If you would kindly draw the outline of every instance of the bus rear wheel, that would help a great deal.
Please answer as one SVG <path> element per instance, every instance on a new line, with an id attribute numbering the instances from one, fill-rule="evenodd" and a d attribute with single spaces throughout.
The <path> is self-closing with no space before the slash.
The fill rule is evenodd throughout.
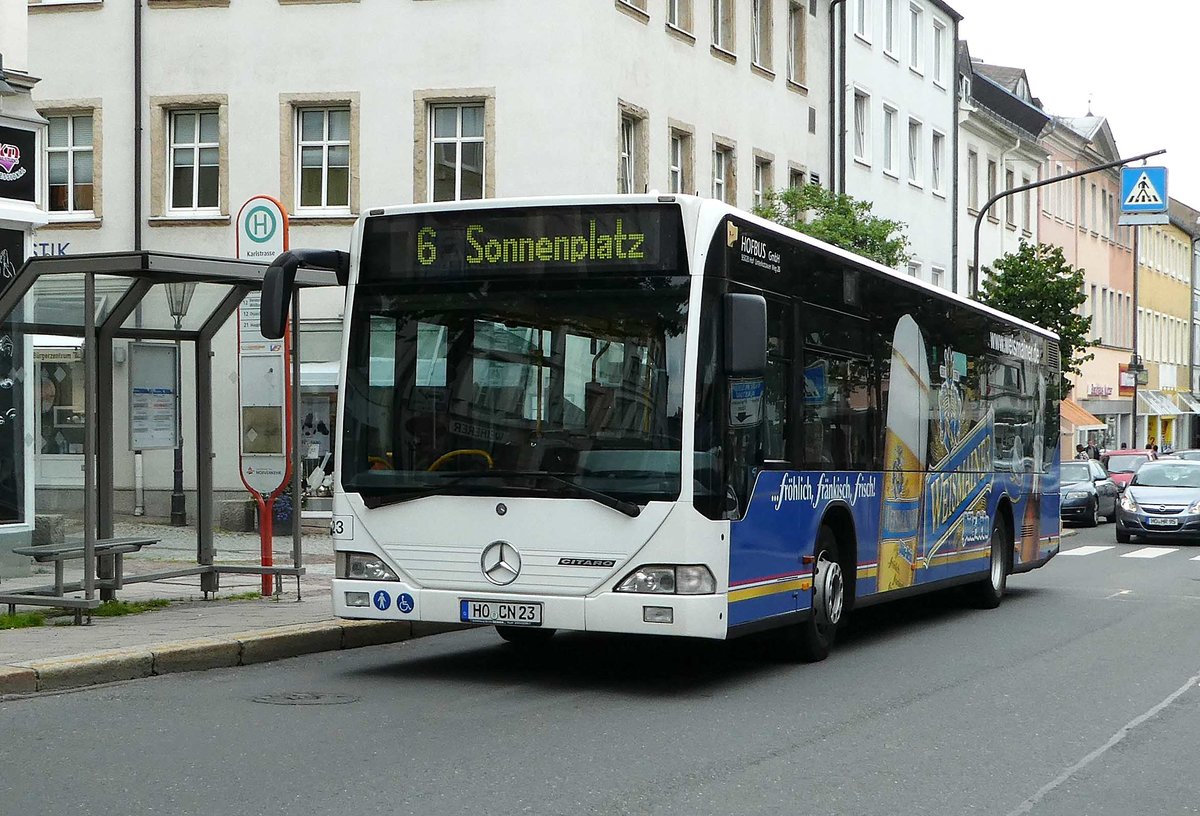
<path id="1" fill-rule="evenodd" d="M 993 522 L 991 538 L 989 572 L 987 578 L 969 587 L 971 605 L 981 609 L 992 609 L 999 606 L 1005 592 L 1010 566 L 1011 537 L 1008 532 L 1007 523 L 1003 517 L 997 517 Z"/>
<path id="2" fill-rule="evenodd" d="M 496 625 L 497 634 L 505 641 L 519 646 L 531 646 L 544 644 L 550 640 L 557 631 L 553 628 L 548 628 L 521 626 Z"/>
<path id="3" fill-rule="evenodd" d="M 838 543 L 834 531 L 828 526 L 823 525 L 820 529 L 814 551 L 814 566 L 811 615 L 802 622 L 791 627 L 783 637 L 788 655 L 802 662 L 819 662 L 829 655 L 842 619 L 846 597 L 846 579 L 839 561 Z"/>

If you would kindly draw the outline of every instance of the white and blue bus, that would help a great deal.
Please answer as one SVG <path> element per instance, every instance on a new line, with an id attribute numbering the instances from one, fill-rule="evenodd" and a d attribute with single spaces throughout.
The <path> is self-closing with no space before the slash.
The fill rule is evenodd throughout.
<path id="1" fill-rule="evenodd" d="M 282 334 L 296 268 L 334 268 L 347 288 L 332 529 L 336 554 L 334 609 L 343 618 L 492 624 L 506 641 L 538 643 L 559 629 L 721 638 L 777 627 L 796 658 L 824 659 L 848 610 L 957 584 L 985 608 L 999 605 L 1009 575 L 1042 566 L 1059 550 L 1057 337 L 1041 329 L 711 199 L 650 195 L 461 202 L 377 209 L 359 219 L 350 251 L 300 250 L 276 259 L 263 286 L 263 331 Z"/>

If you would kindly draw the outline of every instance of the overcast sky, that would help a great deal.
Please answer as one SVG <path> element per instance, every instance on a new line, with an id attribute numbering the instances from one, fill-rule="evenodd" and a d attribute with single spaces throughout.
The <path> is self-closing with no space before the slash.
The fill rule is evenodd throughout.
<path id="1" fill-rule="evenodd" d="M 968 42 L 972 56 L 991 64 L 1025 68 L 1032 92 L 1051 115 L 1084 116 L 1090 107 L 1092 114 L 1106 117 L 1122 157 L 1164 148 L 1169 152 L 1148 161 L 1168 167 L 1169 195 L 1200 210 L 1200 82 L 1200 3 L 1195 0 L 1003 0 L 948 0 L 949 5 L 963 15 L 959 35 Z"/>

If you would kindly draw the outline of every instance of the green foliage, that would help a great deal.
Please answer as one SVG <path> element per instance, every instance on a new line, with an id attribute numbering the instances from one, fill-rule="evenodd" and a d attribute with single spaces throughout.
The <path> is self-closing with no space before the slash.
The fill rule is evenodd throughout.
<path id="1" fill-rule="evenodd" d="M 811 184 L 767 193 L 763 204 L 755 209 L 755 213 L 785 226 L 836 246 L 866 257 L 891 268 L 899 268 L 906 264 L 910 257 L 904 223 L 871 215 L 873 204 Z"/>
<path id="2" fill-rule="evenodd" d="M 141 613 L 169 606 L 171 601 L 164 599 L 150 599 L 139 601 L 131 601 L 113 600 L 105 601 L 97 608 L 91 611 L 91 615 L 95 617 L 114 617 Z"/>
<path id="3" fill-rule="evenodd" d="M 1087 300 L 1083 293 L 1084 271 L 1067 263 L 1060 247 L 1044 244 L 1032 245 L 1022 241 L 1018 251 L 1008 253 L 984 269 L 986 275 L 980 288 L 978 299 L 983 303 L 1058 334 L 1063 376 L 1062 393 L 1069 394 L 1070 386 L 1065 375 L 1070 373 L 1079 375 L 1082 364 L 1095 356 L 1087 350 L 1092 317 L 1079 314 L 1077 310 Z"/>
<path id="4" fill-rule="evenodd" d="M 0 630 L 37 627 L 44 625 L 45 621 L 45 614 L 38 612 L 31 612 L 29 613 L 19 613 L 11 615 L 7 614 L 0 614 Z"/>

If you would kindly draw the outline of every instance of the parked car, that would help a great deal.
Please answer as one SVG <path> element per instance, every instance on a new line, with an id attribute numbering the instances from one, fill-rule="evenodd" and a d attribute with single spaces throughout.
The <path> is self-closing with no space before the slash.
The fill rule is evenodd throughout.
<path id="1" fill-rule="evenodd" d="M 1137 469 L 1119 501 L 1115 531 L 1116 540 L 1121 543 L 1128 543 L 1132 536 L 1149 538 L 1192 539 L 1200 540 L 1200 461 L 1174 459 L 1145 462 Z"/>
<path id="2" fill-rule="evenodd" d="M 1113 521 L 1116 516 L 1120 491 L 1099 462 L 1094 460 L 1063 462 L 1060 467 L 1060 518 L 1065 521 L 1077 521 L 1088 527 L 1096 527 L 1102 515 L 1107 521 Z"/>
<path id="3" fill-rule="evenodd" d="M 1200 449 L 1186 449 L 1175 451 L 1172 455 L 1176 458 L 1186 460 L 1200 460 Z"/>
<path id="4" fill-rule="evenodd" d="M 1143 449 L 1135 450 L 1123 449 L 1116 451 L 1111 451 L 1103 456 L 1100 461 L 1107 471 L 1109 476 L 1121 492 L 1125 489 L 1136 470 L 1144 463 L 1152 459 L 1156 455 L 1152 451 Z"/>

